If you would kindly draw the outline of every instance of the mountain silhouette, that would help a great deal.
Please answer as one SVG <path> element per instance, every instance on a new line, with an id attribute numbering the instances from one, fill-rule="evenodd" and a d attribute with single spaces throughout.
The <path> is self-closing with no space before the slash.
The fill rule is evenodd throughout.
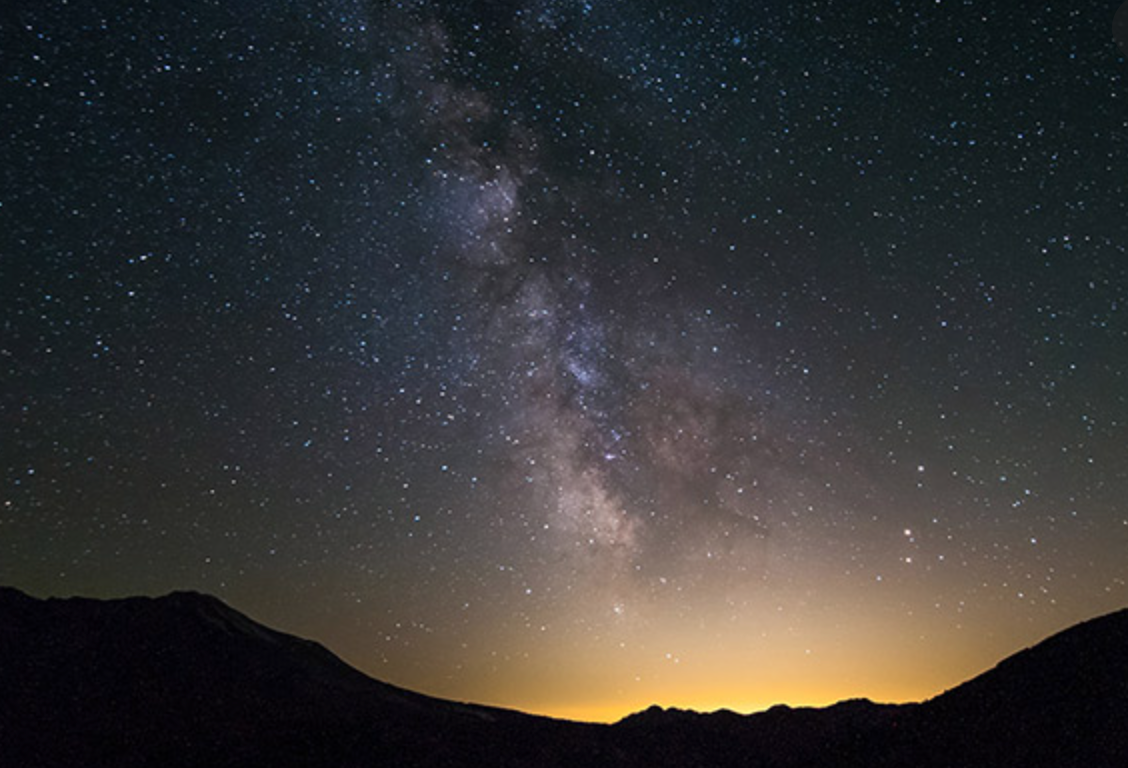
<path id="1" fill-rule="evenodd" d="M 1128 766 L 1128 609 L 1083 623 L 1009 658 L 982 675 L 922 704 L 882 705 L 857 699 L 821 709 L 779 706 L 750 716 L 724 711 L 708 714 L 653 707 L 612 725 L 576 723 L 436 699 L 376 681 L 350 667 L 320 645 L 267 628 L 209 596 L 183 591 L 159 598 L 37 600 L 11 588 L 0 588 L 0 766 L 427 766 L 462 767 L 737 766 L 771 768 L 798 766 Z"/>

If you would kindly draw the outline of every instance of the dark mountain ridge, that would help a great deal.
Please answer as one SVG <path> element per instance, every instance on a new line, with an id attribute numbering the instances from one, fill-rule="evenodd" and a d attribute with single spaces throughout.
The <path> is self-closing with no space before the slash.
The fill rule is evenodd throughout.
<path id="1" fill-rule="evenodd" d="M 880 705 L 864 700 L 846 701 L 824 709 L 778 707 L 748 716 L 725 711 L 708 714 L 653 707 L 610 726 L 567 722 L 499 709 L 439 700 L 376 681 L 347 665 L 319 644 L 269 629 L 210 596 L 182 591 L 160 598 L 38 600 L 11 588 L 0 588 L 0 766 L 250 766 L 707 766 L 1087 766 L 1128 766 L 1128 609 L 1077 625 L 1009 658 L 982 675 L 922 704 Z"/>

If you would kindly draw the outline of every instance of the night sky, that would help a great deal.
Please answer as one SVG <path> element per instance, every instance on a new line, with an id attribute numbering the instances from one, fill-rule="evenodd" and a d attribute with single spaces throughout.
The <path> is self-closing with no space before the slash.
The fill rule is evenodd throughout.
<path id="1" fill-rule="evenodd" d="M 375 678 L 434 695 L 584 719 L 612 719 L 651 704 L 740 711 L 861 696 L 890 701 L 931 697 L 1064 626 L 1128 604 L 1128 64 L 1111 31 L 1118 3 L 875 1 L 672 3 L 554 0 L 499 2 L 14 2 L 0 10 L 0 472 L 0 582 L 43 596 L 210 592 L 267 624 L 317 640 Z"/>

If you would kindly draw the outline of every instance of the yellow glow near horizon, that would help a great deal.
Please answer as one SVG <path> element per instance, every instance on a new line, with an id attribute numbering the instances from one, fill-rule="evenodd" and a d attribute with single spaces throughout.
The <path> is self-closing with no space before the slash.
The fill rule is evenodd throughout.
<path id="1" fill-rule="evenodd" d="M 825 707 L 845 700 L 863 698 L 879 703 L 897 704 L 924 701 L 963 681 L 954 680 L 936 687 L 894 683 L 884 687 L 852 688 L 821 686 L 816 681 L 803 685 L 763 687 L 755 691 L 723 686 L 712 688 L 687 688 L 659 693 L 626 695 L 620 699 L 577 701 L 535 696 L 510 704 L 495 702 L 498 706 L 507 706 L 524 712 L 556 718 L 587 722 L 612 723 L 655 705 L 663 707 L 705 712 L 727 710 L 740 714 L 748 714 L 765 711 L 777 705 L 785 705 L 793 708 L 808 707 Z"/>
<path id="2" fill-rule="evenodd" d="M 1114 594 L 1104 604 L 1073 602 L 1047 607 L 1034 622 L 1028 616 L 1004 613 L 994 595 L 974 605 L 956 606 L 918 601 L 919 582 L 905 577 L 867 584 L 832 578 L 815 566 L 770 591 L 755 584 L 744 594 L 735 589 L 694 595 L 697 599 L 672 606 L 623 580 L 570 595 L 539 613 L 530 610 L 516 627 L 501 615 L 457 636 L 419 630 L 406 637 L 360 631 L 348 613 L 314 637 L 371 677 L 431 696 L 577 721 L 612 722 L 652 706 L 707 711 L 725 709 L 740 713 L 763 711 L 775 705 L 823 707 L 847 699 L 865 698 L 882 704 L 924 701 L 987 671 L 1001 660 L 1076 622 L 1121 607 Z M 298 626 L 291 606 L 280 606 L 277 617 L 259 616 L 268 624 L 309 637 L 314 623 Z M 943 587 L 934 575 L 929 587 Z M 822 590 L 807 589 L 804 579 Z"/>
<path id="3" fill-rule="evenodd" d="M 406 680 L 392 681 L 434 696 L 519 710 L 527 713 L 577 721 L 610 723 L 654 705 L 705 712 L 725 709 L 744 714 L 767 710 L 775 705 L 824 707 L 846 699 L 866 698 L 879 703 L 917 702 L 935 696 L 991 668 L 996 662 L 1060 628 L 1054 626 L 1022 643 L 1009 639 L 1011 631 L 975 634 L 943 629 L 941 622 L 917 622 L 912 633 L 876 621 L 833 630 L 828 627 L 797 629 L 797 635 L 734 643 L 731 637 L 699 636 L 692 630 L 669 625 L 656 635 L 663 645 L 647 644 L 645 632 L 630 636 L 637 646 L 628 645 L 615 654 L 602 647 L 576 648 L 561 640 L 554 649 L 525 657 L 515 653 L 495 667 L 468 672 L 457 680 L 431 680 L 422 685 Z M 665 646 L 681 648 L 677 654 L 660 650 Z"/>

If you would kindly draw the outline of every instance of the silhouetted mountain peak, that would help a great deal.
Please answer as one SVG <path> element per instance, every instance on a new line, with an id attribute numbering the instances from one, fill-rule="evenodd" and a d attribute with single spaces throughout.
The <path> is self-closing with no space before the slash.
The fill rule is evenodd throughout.
<path id="1" fill-rule="evenodd" d="M 256 622 L 245 615 L 233 609 L 220 599 L 211 595 L 193 591 L 175 591 L 163 597 L 153 598 L 154 603 L 161 609 L 167 609 L 188 617 L 192 617 L 230 634 L 244 636 L 261 642 L 273 644 L 296 640 L 293 636 L 285 635 Z M 311 641 L 299 641 L 306 644 Z"/>
<path id="2" fill-rule="evenodd" d="M 1128 608 L 1077 624 L 1005 659 L 990 670 L 920 705 L 939 723 L 957 719 L 965 723 L 962 740 L 970 754 L 1006 757 L 1018 765 L 1028 760 L 1050 760 L 1037 751 L 1044 747 L 1048 734 L 1060 734 L 1062 738 L 1078 738 L 1068 734 L 1089 734 L 1070 748 L 1078 760 L 1057 764 L 1100 765 L 1100 757 L 1114 750 L 1121 758 L 1116 764 L 1128 765 L 1128 673 Z"/>
<path id="3" fill-rule="evenodd" d="M 700 713 L 694 711 L 675 708 L 668 708 L 655 704 L 644 710 L 628 715 L 617 722 L 616 726 L 631 727 L 651 727 L 671 724 L 700 716 Z"/>

